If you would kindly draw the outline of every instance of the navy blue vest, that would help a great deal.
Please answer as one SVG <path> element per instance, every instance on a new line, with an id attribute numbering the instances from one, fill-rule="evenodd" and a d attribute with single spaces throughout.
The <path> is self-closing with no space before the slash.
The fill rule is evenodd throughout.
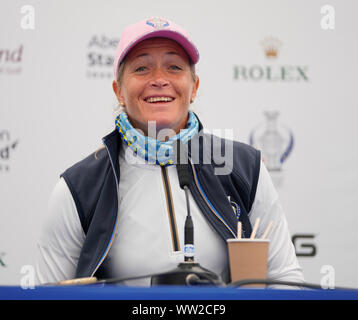
<path id="1" fill-rule="evenodd" d="M 122 142 L 118 131 L 115 130 L 103 138 L 104 147 L 68 169 L 61 175 L 65 180 L 72 194 L 86 238 L 80 254 L 75 277 L 82 277 L 95 276 L 100 279 L 111 277 L 108 266 L 111 262 L 108 253 L 115 237 L 116 226 L 118 214 L 118 188 L 120 177 L 119 154 Z M 259 151 L 245 144 L 234 141 L 231 167 L 228 173 L 223 175 L 215 175 L 215 170 L 222 168 L 222 164 L 215 163 L 215 152 L 225 153 L 225 140 L 205 133 L 201 132 L 189 142 L 189 154 L 196 158 L 193 164 L 188 166 L 191 178 L 190 191 L 199 208 L 224 241 L 235 236 L 237 231 L 237 217 L 228 198 L 237 204 L 240 211 L 239 219 L 242 223 L 243 229 L 243 237 L 249 237 L 252 230 L 248 216 L 255 197 L 259 174 L 261 160 Z"/>

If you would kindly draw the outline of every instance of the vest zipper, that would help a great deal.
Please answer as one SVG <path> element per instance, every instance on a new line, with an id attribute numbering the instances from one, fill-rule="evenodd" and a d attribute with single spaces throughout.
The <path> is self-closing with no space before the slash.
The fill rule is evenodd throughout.
<path id="1" fill-rule="evenodd" d="M 235 238 L 237 237 L 235 233 L 227 224 L 220 215 L 215 208 L 208 199 L 208 198 L 204 192 L 197 177 L 196 171 L 191 159 L 189 157 L 189 161 L 193 172 L 194 180 L 196 187 L 205 203 L 210 210 L 223 224 L 230 232 L 233 236 Z"/>
<path id="2" fill-rule="evenodd" d="M 167 208 L 169 220 L 171 235 L 172 244 L 173 250 L 174 252 L 179 251 L 180 251 L 180 246 L 177 228 L 174 209 L 172 195 L 169 178 L 168 175 L 167 167 L 161 166 L 161 170 L 164 189 L 165 193 Z"/>
<path id="3" fill-rule="evenodd" d="M 104 144 L 106 148 L 111 165 L 113 171 L 113 175 L 115 176 L 117 195 L 118 209 L 115 223 L 111 236 L 110 240 L 105 250 L 105 251 L 96 267 L 92 273 L 91 276 L 92 278 L 107 256 L 114 241 L 116 233 L 118 223 L 119 211 L 119 190 L 118 179 L 115 172 L 115 168 L 111 158 L 110 153 L 106 144 Z"/>

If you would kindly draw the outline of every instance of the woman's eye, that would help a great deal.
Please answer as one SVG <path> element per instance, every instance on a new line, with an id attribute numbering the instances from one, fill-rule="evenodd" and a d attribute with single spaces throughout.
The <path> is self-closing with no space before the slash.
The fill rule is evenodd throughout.
<path id="1" fill-rule="evenodd" d="M 175 70 L 182 70 L 179 66 L 175 65 L 171 65 L 170 68 L 170 69 Z"/>
<path id="2" fill-rule="evenodd" d="M 146 67 L 144 66 L 142 66 L 137 68 L 136 67 L 135 72 L 142 72 L 146 70 Z"/>

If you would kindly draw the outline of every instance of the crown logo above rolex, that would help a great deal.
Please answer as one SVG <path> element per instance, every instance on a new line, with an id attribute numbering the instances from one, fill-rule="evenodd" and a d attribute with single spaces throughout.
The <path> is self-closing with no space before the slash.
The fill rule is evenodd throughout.
<path id="1" fill-rule="evenodd" d="M 273 59 L 277 58 L 279 50 L 282 45 L 282 43 L 278 38 L 272 37 L 266 37 L 262 42 L 261 40 L 261 45 L 263 46 L 265 54 L 268 59 Z"/>

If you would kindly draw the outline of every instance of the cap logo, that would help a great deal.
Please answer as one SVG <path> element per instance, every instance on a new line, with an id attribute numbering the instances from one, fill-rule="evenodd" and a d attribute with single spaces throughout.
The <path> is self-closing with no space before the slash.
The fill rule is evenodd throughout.
<path id="1" fill-rule="evenodd" d="M 169 25 L 168 21 L 162 19 L 157 17 L 150 19 L 146 21 L 146 25 L 147 24 L 151 26 L 156 29 L 161 29 L 165 27 L 169 26 Z"/>

